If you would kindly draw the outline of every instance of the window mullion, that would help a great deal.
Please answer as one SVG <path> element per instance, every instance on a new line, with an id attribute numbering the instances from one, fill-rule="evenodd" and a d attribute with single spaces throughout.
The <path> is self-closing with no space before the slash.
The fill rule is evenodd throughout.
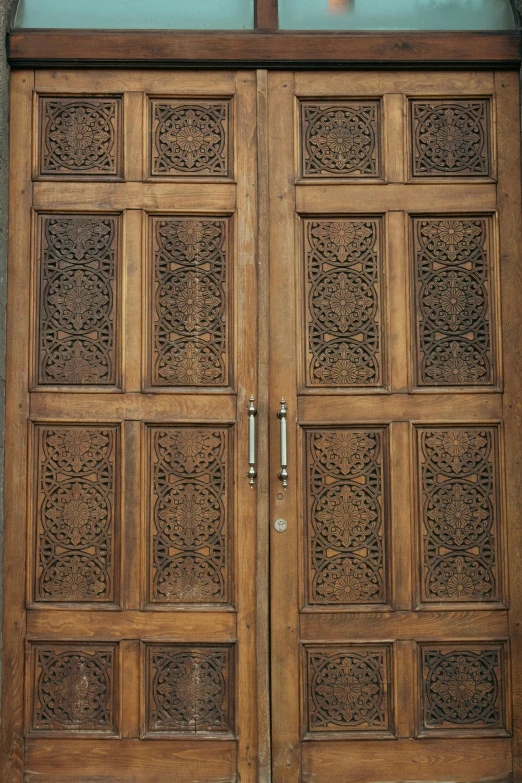
<path id="1" fill-rule="evenodd" d="M 255 28 L 263 30 L 274 30 L 278 28 L 278 0 L 255 0 Z"/>

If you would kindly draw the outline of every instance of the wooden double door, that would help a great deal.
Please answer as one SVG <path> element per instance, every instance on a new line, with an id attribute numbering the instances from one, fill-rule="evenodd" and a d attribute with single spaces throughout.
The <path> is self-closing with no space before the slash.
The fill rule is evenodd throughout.
<path id="1" fill-rule="evenodd" d="M 518 76 L 512 72 L 348 72 L 20 70 L 13 73 L 8 341 L 3 733 L 4 783 L 255 783 L 345 783 L 522 781 L 521 517 L 522 395 Z"/>

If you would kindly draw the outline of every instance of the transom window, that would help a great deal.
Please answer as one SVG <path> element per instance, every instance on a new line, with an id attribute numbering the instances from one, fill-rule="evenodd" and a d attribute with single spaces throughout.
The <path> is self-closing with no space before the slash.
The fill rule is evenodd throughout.
<path id="1" fill-rule="evenodd" d="M 279 25 L 281 29 L 332 30 L 506 30 L 515 28 L 513 11 L 509 0 L 279 0 Z"/>
<path id="2" fill-rule="evenodd" d="M 271 20 L 269 26 L 283 30 L 332 31 L 371 30 L 509 30 L 517 28 L 511 0 L 87 0 L 19 0 L 14 19 L 14 28 L 85 29 L 136 29 L 249 30 L 267 26 L 267 19 Z"/>
<path id="3" fill-rule="evenodd" d="M 86 0 L 20 0 L 15 18 L 15 28 L 129 29 L 193 29 L 197 30 L 212 29 L 247 30 L 254 28 L 254 0 Z"/>

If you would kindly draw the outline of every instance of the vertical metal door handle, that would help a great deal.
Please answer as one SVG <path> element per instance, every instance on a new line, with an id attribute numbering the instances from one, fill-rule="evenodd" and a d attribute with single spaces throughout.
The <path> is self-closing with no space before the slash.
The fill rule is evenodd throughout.
<path id="1" fill-rule="evenodd" d="M 254 405 L 255 398 L 251 394 L 247 408 L 249 419 L 249 468 L 247 476 L 248 476 L 251 487 L 254 486 L 257 473 L 255 468 L 256 462 L 255 433 L 255 417 L 257 414 L 257 410 Z"/>
<path id="2" fill-rule="evenodd" d="M 281 406 L 277 414 L 277 415 L 280 420 L 281 454 L 281 470 L 278 474 L 284 488 L 288 486 L 288 473 L 287 469 L 288 465 L 287 458 L 287 423 L 286 419 L 287 415 L 287 409 L 285 400 L 282 397 L 281 402 Z"/>

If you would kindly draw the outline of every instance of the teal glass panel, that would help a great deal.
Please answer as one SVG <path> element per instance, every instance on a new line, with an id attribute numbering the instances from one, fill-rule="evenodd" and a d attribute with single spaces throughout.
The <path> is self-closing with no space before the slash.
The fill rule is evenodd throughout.
<path id="1" fill-rule="evenodd" d="M 510 0 L 279 0 L 279 25 L 281 29 L 304 30 L 515 30 L 515 22 Z"/>
<path id="2" fill-rule="evenodd" d="M 254 22 L 253 0 L 20 0 L 16 14 L 14 27 L 19 28 L 125 29 L 218 29 L 237 30 L 252 29 Z"/>

